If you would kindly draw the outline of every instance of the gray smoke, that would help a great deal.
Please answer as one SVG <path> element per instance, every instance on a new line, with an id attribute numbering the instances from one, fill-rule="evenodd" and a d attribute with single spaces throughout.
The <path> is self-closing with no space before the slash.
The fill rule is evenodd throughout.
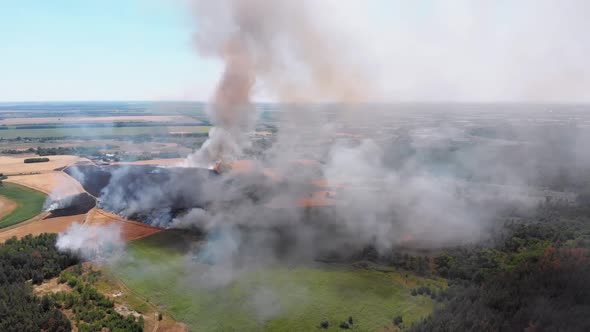
<path id="1" fill-rule="evenodd" d="M 560 39 L 569 35 L 579 36 L 585 24 L 575 12 L 585 3 L 541 1 L 538 14 L 534 14 L 532 2 L 522 1 L 510 12 L 515 34 L 494 30 L 502 16 L 491 2 L 481 10 L 471 3 L 443 6 L 436 0 L 423 25 L 414 20 L 394 20 L 393 30 L 367 24 L 366 8 L 359 2 L 325 1 L 191 0 L 197 27 L 195 41 L 200 55 L 218 59 L 225 65 L 208 110 L 215 127 L 203 147 L 187 159 L 186 166 L 204 167 L 249 157 L 250 133 L 255 129 L 257 112 L 251 100 L 262 93 L 281 102 L 277 117 L 278 136 L 272 147 L 257 157 L 250 171 L 224 173 L 214 180 L 172 176 L 163 182 L 128 181 L 129 170 L 115 174 L 104 193 L 116 208 L 128 216 L 181 200 L 205 202 L 172 219 L 160 218 L 153 224 L 174 228 L 195 228 L 206 231 L 208 239 L 188 261 L 193 261 L 196 281 L 213 288 L 228 284 L 242 273 L 262 265 L 306 262 L 336 253 L 346 256 L 370 245 L 383 254 L 400 247 L 436 248 L 484 240 L 500 214 L 533 208 L 555 189 L 550 179 L 587 169 L 589 155 L 582 147 L 588 136 L 583 130 L 557 125 L 558 137 L 548 135 L 546 124 L 554 120 L 546 112 L 556 105 L 531 107 L 532 112 L 521 112 L 516 105 L 501 105 L 480 109 L 481 105 L 432 104 L 427 107 L 360 103 L 365 101 L 399 99 L 505 100 L 580 99 L 576 89 L 587 86 L 583 77 L 566 75 L 575 67 L 586 73 L 588 63 L 573 56 L 587 47 L 587 43 L 571 44 Z M 537 26 L 566 50 L 564 57 L 552 58 L 547 51 L 553 47 L 539 38 L 526 39 Z M 563 77 L 566 84 L 546 94 L 542 81 Z M 543 114 L 545 125 L 530 121 Z M 256 303 L 274 303 L 263 296 Z M 531 63 L 525 53 L 536 52 Z M 519 61 L 509 61 L 514 53 Z M 381 46 L 371 45 L 377 39 Z"/>
<path id="2" fill-rule="evenodd" d="M 255 113 L 250 100 L 261 92 L 283 102 L 277 142 L 257 163 L 253 174 L 270 168 L 281 180 L 259 200 L 244 199 L 227 204 L 212 204 L 208 210 L 196 209 L 174 220 L 173 227 L 194 227 L 217 231 L 231 225 L 235 227 L 292 227 L 288 232 L 299 258 L 308 259 L 327 252 L 347 252 L 371 244 L 383 252 L 408 243 L 429 248 L 473 242 L 486 238 L 498 215 L 515 207 L 524 211 L 535 206 L 548 194 L 533 187 L 543 176 L 538 171 L 542 153 L 533 152 L 523 164 L 494 143 L 481 142 L 482 147 L 463 145 L 456 155 L 451 146 L 475 139 L 467 128 L 443 120 L 431 121 L 436 115 L 426 113 L 422 128 L 410 128 L 402 140 L 374 141 L 383 119 L 402 130 L 402 126 L 384 112 L 401 112 L 399 105 L 381 109 L 360 102 L 397 99 L 444 100 L 515 100 L 542 100 L 575 96 L 565 86 L 546 94 L 541 82 L 558 79 L 576 90 L 586 84 L 570 74 L 573 67 L 588 71 L 587 61 L 575 58 L 576 52 L 584 51 L 588 44 L 571 44 L 573 36 L 581 37 L 579 28 L 587 25 L 575 11 L 586 6 L 580 2 L 541 1 L 540 6 L 525 1 L 510 9 L 487 2 L 482 9 L 469 3 L 451 4 L 433 3 L 422 25 L 416 26 L 420 20 L 397 20 L 384 28 L 383 22 L 371 22 L 368 10 L 373 3 L 343 2 L 237 0 L 205 1 L 191 1 L 197 25 L 196 44 L 201 55 L 218 58 L 224 65 L 224 71 L 211 102 L 210 115 L 216 127 L 201 150 L 187 159 L 188 166 L 209 166 L 217 162 L 249 157 L 244 153 L 250 145 L 245 135 L 253 130 Z M 229 252 L 228 262 L 243 259 L 248 251 L 272 257 L 276 252 L 272 233 L 266 233 L 266 243 L 239 241 L 244 248 Z M 556 63 L 550 55 L 552 47 L 543 41 L 528 37 L 536 28 L 549 34 L 566 51 Z M 509 11 L 513 31 L 494 30 L 502 16 L 501 10 Z M 405 145 L 403 139 L 408 139 L 406 148 L 414 154 L 394 156 L 388 145 Z M 312 204 L 329 203 L 311 213 L 301 205 L 301 196 Z M 218 186 L 206 189 L 211 197 L 224 197 L 229 194 Z M 450 161 L 424 160 L 431 153 L 447 154 Z M 318 160 L 315 166 L 304 166 L 293 162 L 302 159 Z M 319 180 L 327 183 L 327 189 L 310 188 L 309 184 Z M 231 195 L 246 195 L 247 185 L 235 190 Z M 335 101 L 337 106 L 310 104 L 319 101 Z M 533 62 L 524 55 L 534 51 Z M 567 17 L 572 19 L 566 24 L 557 24 Z M 413 6 L 398 4 L 401 11 Z M 514 72 L 524 73 L 524 78 L 514 76 Z M 247 182 L 249 173 L 239 177 Z M 522 146 L 517 151 L 532 151 Z"/>
<path id="3" fill-rule="evenodd" d="M 216 127 L 210 134 L 210 138 L 197 153 L 188 158 L 188 165 L 208 166 L 220 160 L 231 160 L 239 157 L 248 143 L 244 135 L 253 129 L 256 115 L 251 99 L 257 87 L 270 91 L 283 102 L 308 102 L 312 100 L 323 99 L 343 101 L 354 101 L 365 100 L 366 82 L 361 80 L 362 68 L 350 66 L 342 49 L 328 33 L 328 27 L 321 26 L 321 21 L 313 18 L 311 1 L 295 1 L 279 0 L 270 2 L 261 0 L 241 0 L 203 1 L 197 0 L 192 3 L 198 27 L 195 40 L 198 49 L 203 56 L 213 56 L 223 61 L 224 71 L 210 104 L 209 111 L 212 120 Z"/>
<path id="4" fill-rule="evenodd" d="M 84 259 L 92 260 L 101 263 L 110 263 L 121 254 L 125 244 L 121 237 L 121 230 L 119 226 L 115 224 L 100 226 L 93 225 L 91 226 L 77 223 L 73 223 L 65 232 L 59 234 L 57 239 L 56 246 L 60 251 L 68 251 L 79 255 Z"/>

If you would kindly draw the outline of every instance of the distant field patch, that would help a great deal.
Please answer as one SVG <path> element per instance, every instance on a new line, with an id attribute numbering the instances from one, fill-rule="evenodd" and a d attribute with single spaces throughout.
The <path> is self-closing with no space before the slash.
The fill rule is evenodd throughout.
<path id="1" fill-rule="evenodd" d="M 148 115 L 144 116 L 119 116 L 97 117 L 77 117 L 73 116 L 59 117 L 50 117 L 8 118 L 0 120 L 0 125 L 38 124 L 80 123 L 107 123 L 130 122 L 169 122 L 190 123 L 199 124 L 200 121 L 190 117 L 181 115 L 160 116 L 156 115 Z"/>
<path id="2" fill-rule="evenodd" d="M 168 166 L 177 166 L 182 164 L 187 159 L 183 158 L 171 158 L 167 159 L 160 159 L 144 160 L 128 162 L 119 162 L 114 164 L 119 164 L 126 165 L 124 164 L 139 165 L 147 165 Z"/>
<path id="3" fill-rule="evenodd" d="M 9 214 L 15 209 L 18 207 L 18 206 L 15 201 L 14 201 L 3 196 L 0 196 L 0 219 Z"/>
<path id="4" fill-rule="evenodd" d="M 81 160 L 87 160 L 78 156 L 66 155 L 56 155 L 50 156 L 50 162 L 34 163 L 24 163 L 24 159 L 31 157 L 31 155 L 19 155 L 19 157 L 9 156 L 0 156 L 0 173 L 7 175 L 21 175 L 39 172 L 40 173 L 49 172 L 55 169 L 69 165 Z"/>
<path id="5" fill-rule="evenodd" d="M 398 271 L 379 271 L 342 265 L 320 264 L 313 266 L 275 267 L 264 268 L 238 275 L 229 284 L 216 287 L 205 287 L 202 283 L 202 275 L 194 270 L 209 267 L 195 264 L 190 258 L 179 252 L 178 247 L 182 247 L 183 240 L 164 232 L 132 243 L 129 250 L 134 257 L 113 268 L 112 272 L 133 290 L 170 313 L 177 320 L 187 323 L 192 331 L 321 331 L 319 324 L 326 319 L 331 323 L 328 331 L 338 331 L 340 323 L 352 316 L 354 321 L 353 331 L 375 331 L 381 328 L 393 329 L 392 319 L 400 314 L 406 326 L 430 314 L 436 302 L 427 296 L 411 296 L 411 286 L 428 285 L 435 290 L 445 287 L 444 281 L 424 278 Z M 235 271 L 213 268 L 210 276 L 215 282 L 230 277 Z"/>
<path id="6" fill-rule="evenodd" d="M 66 230 L 75 222 L 83 222 L 86 216 L 85 214 L 78 215 L 59 217 L 47 219 L 41 219 L 32 221 L 32 222 L 16 226 L 14 228 L 4 229 L 0 229 L 0 244 L 13 237 L 21 238 L 29 234 L 36 236 L 45 233 L 60 233 Z"/>
<path id="7" fill-rule="evenodd" d="M 117 225 L 120 227 L 121 237 L 124 241 L 132 241 L 161 232 L 161 229 L 150 226 L 146 224 L 125 219 L 117 215 L 98 208 L 95 208 L 88 212 L 85 224 L 89 226 L 94 226 Z"/>
<path id="8" fill-rule="evenodd" d="M 174 126 L 136 127 L 109 127 L 87 128 L 54 128 L 32 129 L 19 129 L 11 128 L 0 131 L 0 137 L 7 139 L 12 139 L 20 137 L 36 138 L 45 137 L 104 137 L 123 136 L 154 135 L 163 135 L 179 133 L 193 134 L 196 133 L 208 133 L 210 126 L 196 126 Z"/>
<path id="9" fill-rule="evenodd" d="M 28 175 L 19 175 L 11 176 L 4 182 L 10 182 L 26 186 L 48 194 L 52 194 L 53 199 L 62 199 L 68 196 L 76 195 L 85 192 L 78 182 L 68 175 L 62 172 L 56 171 L 52 171 L 47 173 Z"/>
<path id="10" fill-rule="evenodd" d="M 23 186 L 12 183 L 4 182 L 0 188 L 0 195 L 1 195 L 17 203 L 17 207 L 12 212 L 0 219 L 0 229 L 29 219 L 41 213 L 46 197 L 43 193 Z"/>

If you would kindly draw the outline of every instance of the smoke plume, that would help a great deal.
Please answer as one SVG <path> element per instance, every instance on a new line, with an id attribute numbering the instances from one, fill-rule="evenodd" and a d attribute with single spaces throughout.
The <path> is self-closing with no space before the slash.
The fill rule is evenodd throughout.
<path id="1" fill-rule="evenodd" d="M 113 224 L 102 226 L 91 226 L 75 223 L 64 232 L 59 234 L 56 244 L 57 248 L 62 251 L 67 251 L 78 254 L 83 258 L 100 262 L 107 262 L 111 261 L 121 252 L 124 247 L 124 242 L 121 237 L 121 231 L 118 225 Z"/>
<path id="2" fill-rule="evenodd" d="M 298 103 L 322 100 L 333 100 L 348 102 L 366 100 L 367 81 L 362 79 L 362 67 L 352 65 L 352 59 L 347 59 L 348 55 L 335 39 L 328 34 L 331 27 L 323 26 L 310 13 L 314 8 L 309 1 L 292 1 L 234 0 L 210 1 L 194 0 L 192 4 L 198 26 L 195 41 L 202 56 L 213 56 L 223 61 L 224 69 L 209 107 L 209 112 L 215 127 L 210 133 L 210 138 L 199 151 L 188 159 L 189 165 L 209 165 L 220 160 L 230 160 L 240 157 L 248 141 L 244 135 L 253 129 L 257 113 L 250 100 L 256 88 L 265 90 L 283 102 Z"/>

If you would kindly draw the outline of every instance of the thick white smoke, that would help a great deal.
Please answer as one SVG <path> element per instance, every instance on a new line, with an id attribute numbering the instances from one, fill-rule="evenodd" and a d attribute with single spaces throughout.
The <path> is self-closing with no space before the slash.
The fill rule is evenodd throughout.
<path id="1" fill-rule="evenodd" d="M 120 225 L 112 224 L 102 226 L 92 225 L 91 226 L 77 223 L 73 223 L 65 232 L 59 234 L 56 244 L 57 248 L 62 251 L 68 251 L 80 255 L 82 258 L 94 260 L 100 262 L 108 262 L 117 257 L 123 250 L 125 243 L 122 239 Z"/>
<path id="2" fill-rule="evenodd" d="M 281 201 L 281 216 L 297 224 L 296 238 L 303 250 L 315 251 L 318 229 L 305 224 L 309 216 L 293 197 L 307 193 L 304 185 L 319 177 L 304 167 L 293 168 L 292 161 L 303 158 L 322 160 L 318 174 L 327 182 L 346 184 L 324 218 L 338 225 L 339 234 L 316 248 L 336 250 L 352 242 L 358 246 L 373 244 L 384 251 L 411 238 L 427 248 L 477 240 L 484 237 L 489 223 L 507 205 L 516 204 L 529 208 L 539 200 L 512 187 L 528 182 L 520 171 L 491 163 L 487 150 L 472 149 L 457 162 L 498 187 L 480 187 L 479 191 L 459 180 L 432 174 L 419 156 L 404 161 L 405 165 L 394 170 L 385 161 L 389 158 L 386 146 L 367 139 L 356 145 L 333 137 L 341 126 L 377 128 L 381 113 L 368 111 L 372 106 L 356 102 L 399 100 L 547 100 L 584 97 L 576 91 L 588 84 L 579 74 L 572 75 L 572 69 L 589 70 L 588 62 L 577 57 L 588 47 L 587 43 L 577 44 L 573 40 L 585 39 L 580 28 L 587 25 L 577 11 L 587 6 L 579 1 L 524 1 L 514 5 L 492 2 L 474 4 L 464 1 L 452 4 L 436 1 L 419 6 L 413 2 L 340 1 L 236 0 L 208 1 L 192 0 L 197 27 L 196 42 L 200 55 L 215 57 L 223 62 L 224 70 L 210 105 L 211 117 L 216 126 L 202 149 L 187 159 L 189 166 L 208 166 L 220 161 L 242 158 L 249 143 L 246 136 L 253 128 L 255 114 L 251 100 L 255 94 L 262 92 L 283 103 L 284 114 L 275 146 L 264 156 L 263 167 L 273 169 L 285 181 L 280 188 L 273 188 L 276 202 Z M 211 230 L 224 225 L 281 225 L 280 218 L 261 212 L 268 204 L 246 200 L 241 203 L 207 211 L 197 209 L 177 219 L 173 225 L 185 227 L 193 225 Z M 309 103 L 331 100 L 339 104 L 328 120 Z M 543 82 L 558 80 L 566 85 L 547 91 Z M 454 133 L 438 132 L 442 138 L 466 134 L 449 127 Z M 227 195 L 211 188 L 212 197 Z M 551 39 L 536 38 L 546 33 Z M 554 53 L 558 47 L 564 54 Z M 392 106 L 387 112 L 397 112 Z"/>

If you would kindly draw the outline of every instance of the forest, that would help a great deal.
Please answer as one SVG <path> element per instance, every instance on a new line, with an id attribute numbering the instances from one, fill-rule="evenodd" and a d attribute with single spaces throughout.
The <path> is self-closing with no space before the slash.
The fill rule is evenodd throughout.
<path id="1" fill-rule="evenodd" d="M 429 318 L 411 327 L 411 331 L 584 331 L 590 330 L 590 318 L 587 314 L 590 310 L 590 268 L 588 251 L 590 247 L 590 207 L 555 205 L 546 204 L 531 215 L 515 220 L 506 220 L 500 234 L 487 244 L 470 247 L 455 248 L 432 258 L 433 273 L 449 279 L 450 287 L 438 298 L 443 303 Z"/>
<path id="2" fill-rule="evenodd" d="M 38 284 L 47 279 L 55 277 L 64 269 L 77 263 L 78 259 L 69 254 L 58 252 L 55 246 L 56 234 L 43 234 L 36 237 L 26 236 L 19 240 L 13 238 L 6 241 L 0 248 L 0 331 L 12 332 L 33 331 L 43 331 L 52 332 L 71 331 L 71 322 L 55 306 L 52 300 L 47 297 L 38 297 L 33 294 L 31 284 Z"/>

